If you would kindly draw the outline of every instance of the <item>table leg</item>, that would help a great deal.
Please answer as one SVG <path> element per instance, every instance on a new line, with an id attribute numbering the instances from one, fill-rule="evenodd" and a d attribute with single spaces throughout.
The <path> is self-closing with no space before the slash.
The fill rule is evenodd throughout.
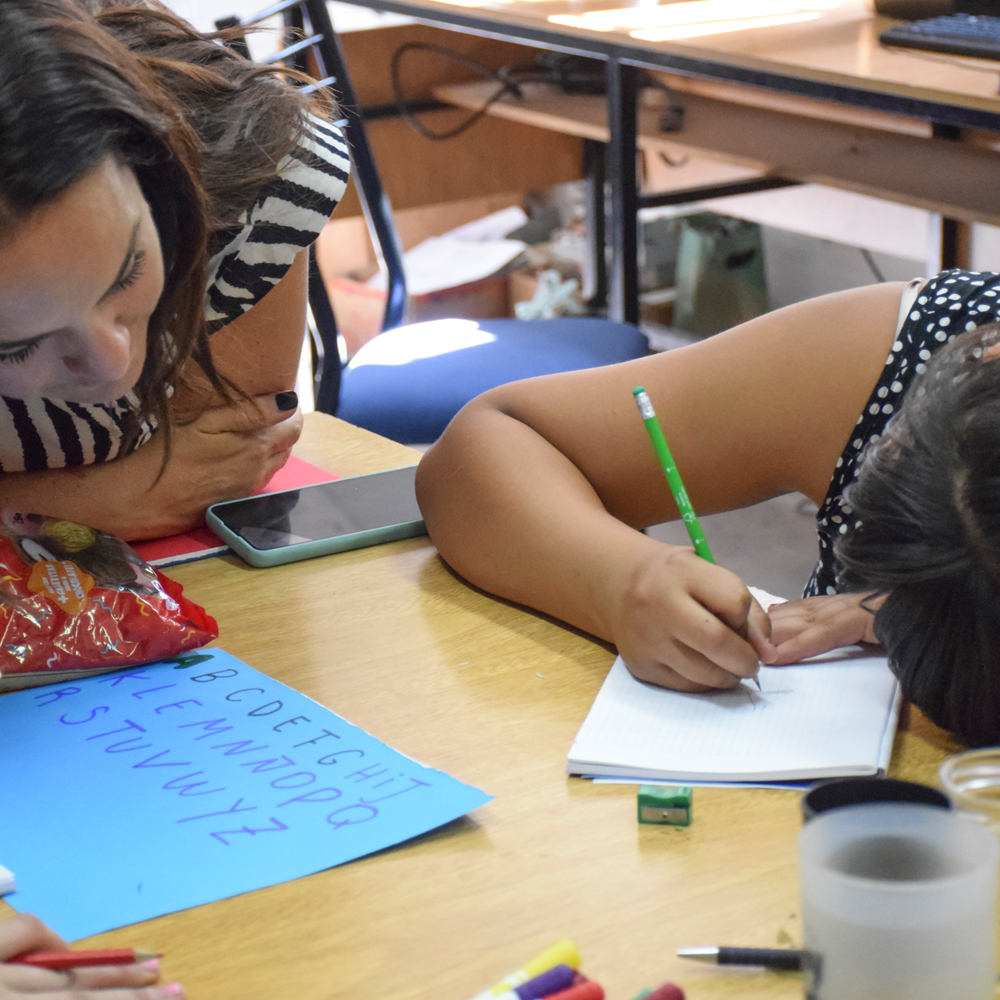
<path id="1" fill-rule="evenodd" d="M 970 223 L 941 215 L 940 222 L 940 260 L 939 269 L 967 268 L 971 265 L 969 260 L 971 229 Z M 932 137 L 956 142 L 961 141 L 961 129 L 957 126 L 938 123 L 932 123 Z"/>
<path id="2" fill-rule="evenodd" d="M 393 219 L 391 206 L 382 185 L 360 111 L 360 106 L 348 73 L 342 46 L 323 0 L 307 0 L 306 9 L 313 31 L 322 35 L 317 55 L 323 64 L 320 68 L 321 74 L 336 77 L 336 89 L 340 99 L 337 110 L 347 121 L 346 134 L 351 147 L 355 181 L 375 252 L 388 278 L 387 302 L 383 322 L 383 331 L 406 323 L 407 297 L 402 259 L 402 245 Z"/>
<path id="3" fill-rule="evenodd" d="M 606 63 L 608 121 L 610 130 L 608 150 L 611 187 L 611 228 L 612 262 L 611 269 L 609 319 L 637 323 L 639 315 L 638 288 L 638 221 L 637 217 L 638 195 L 636 176 L 637 99 L 639 88 L 639 70 L 612 58 Z"/>

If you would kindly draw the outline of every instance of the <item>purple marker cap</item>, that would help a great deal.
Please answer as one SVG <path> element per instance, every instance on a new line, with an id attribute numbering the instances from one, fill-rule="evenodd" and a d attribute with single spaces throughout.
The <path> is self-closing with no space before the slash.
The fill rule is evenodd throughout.
<path id="1" fill-rule="evenodd" d="M 575 974 L 574 970 L 567 965 L 561 964 L 550 969 L 514 988 L 514 991 L 521 1000 L 539 1000 L 550 995 L 569 988 L 574 984 Z"/>

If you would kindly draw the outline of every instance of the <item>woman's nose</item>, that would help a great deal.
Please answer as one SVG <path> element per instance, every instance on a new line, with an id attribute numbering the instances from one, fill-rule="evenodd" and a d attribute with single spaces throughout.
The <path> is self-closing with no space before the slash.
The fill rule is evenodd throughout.
<path id="1" fill-rule="evenodd" d="M 127 374 L 131 360 L 131 334 L 128 328 L 112 318 L 99 318 L 92 323 L 85 336 L 74 343 L 73 349 L 64 353 L 62 360 L 67 369 L 74 374 L 102 381 L 117 381 Z"/>

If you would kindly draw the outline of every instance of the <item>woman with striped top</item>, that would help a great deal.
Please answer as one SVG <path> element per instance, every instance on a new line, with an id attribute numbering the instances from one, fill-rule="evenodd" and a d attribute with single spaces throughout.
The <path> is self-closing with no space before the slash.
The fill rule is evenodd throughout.
<path id="1" fill-rule="evenodd" d="M 177 532 L 199 522 L 208 503 L 254 492 L 283 464 L 302 427 L 293 388 L 305 325 L 307 247 L 314 241 L 343 193 L 349 167 L 346 142 L 322 111 L 272 69 L 256 66 L 210 36 L 202 36 L 153 0 L 0 0 L 0 506 L 70 518 L 133 540 Z"/>

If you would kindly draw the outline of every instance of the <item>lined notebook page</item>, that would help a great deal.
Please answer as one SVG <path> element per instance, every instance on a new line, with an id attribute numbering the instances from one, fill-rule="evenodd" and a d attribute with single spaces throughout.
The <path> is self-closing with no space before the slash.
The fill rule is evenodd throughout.
<path id="1" fill-rule="evenodd" d="M 877 773 L 887 766 L 898 714 L 898 685 L 883 656 L 868 656 L 856 650 L 840 650 L 798 665 L 760 669 L 761 692 L 748 680 L 732 690 L 715 694 L 688 694 L 666 690 L 636 680 L 618 657 L 570 749 L 567 769 L 569 774 L 608 775 L 653 779 L 707 781 L 775 781 Z"/>

